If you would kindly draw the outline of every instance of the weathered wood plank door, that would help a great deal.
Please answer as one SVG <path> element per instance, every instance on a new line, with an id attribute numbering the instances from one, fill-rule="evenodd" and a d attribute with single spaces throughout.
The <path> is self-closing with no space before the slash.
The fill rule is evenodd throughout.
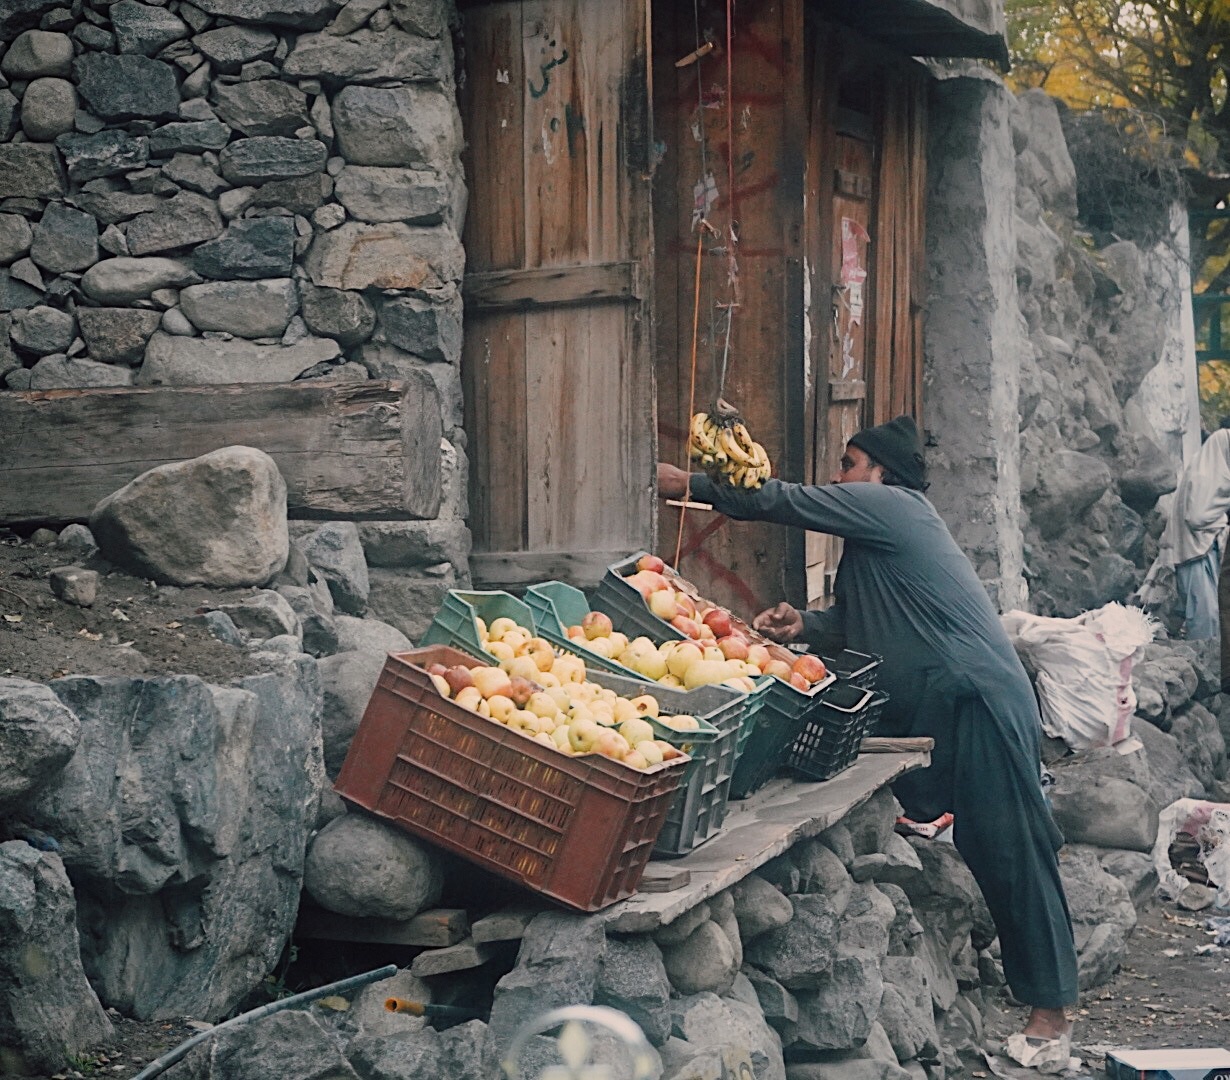
<path id="1" fill-rule="evenodd" d="M 520 0 L 466 5 L 460 100 L 468 147 L 465 157 L 469 202 L 464 239 L 467 253 L 465 342 L 462 361 L 471 485 L 472 572 L 477 583 L 510 588 L 553 577 L 591 586 L 615 559 L 654 542 L 654 390 L 648 303 L 651 259 L 647 3 L 594 3 L 589 0 Z"/>

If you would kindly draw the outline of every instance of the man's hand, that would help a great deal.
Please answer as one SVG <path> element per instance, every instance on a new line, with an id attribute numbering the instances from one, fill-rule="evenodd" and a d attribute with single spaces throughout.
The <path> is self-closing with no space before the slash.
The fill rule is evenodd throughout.
<path id="1" fill-rule="evenodd" d="M 670 464 L 659 462 L 657 466 L 657 476 L 658 494 L 660 498 L 682 499 L 687 497 L 688 489 L 689 474 L 683 470 Z"/>
<path id="2" fill-rule="evenodd" d="M 774 642 L 785 644 L 797 638 L 802 632 L 804 627 L 801 613 L 785 601 L 758 614 L 752 622 L 752 628 Z"/>

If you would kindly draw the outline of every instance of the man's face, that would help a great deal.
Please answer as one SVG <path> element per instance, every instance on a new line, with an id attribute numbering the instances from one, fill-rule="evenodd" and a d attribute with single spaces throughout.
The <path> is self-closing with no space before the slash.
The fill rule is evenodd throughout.
<path id="1" fill-rule="evenodd" d="M 856 446 L 848 445 L 840 461 L 838 470 L 832 480 L 837 484 L 856 482 L 883 483 L 884 467 L 874 462 L 863 450 Z"/>

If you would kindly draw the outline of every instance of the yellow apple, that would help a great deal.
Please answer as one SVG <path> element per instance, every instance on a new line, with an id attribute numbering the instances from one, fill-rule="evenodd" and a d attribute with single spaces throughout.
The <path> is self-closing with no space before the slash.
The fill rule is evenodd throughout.
<path id="1" fill-rule="evenodd" d="M 485 651 L 501 662 L 510 661 L 514 658 L 514 653 L 511 647 L 501 640 L 491 640 L 484 645 Z"/>
<path id="2" fill-rule="evenodd" d="M 598 753 L 616 760 L 623 760 L 631 748 L 627 740 L 616 730 L 612 728 L 600 728 L 597 736 L 594 741 L 593 747 Z"/>
<path id="3" fill-rule="evenodd" d="M 683 681 L 671 673 L 658 680 L 661 685 L 676 689 L 683 689 Z"/>
<path id="4" fill-rule="evenodd" d="M 652 613 L 668 623 L 679 614 L 678 605 L 674 591 L 668 588 L 655 591 L 648 596 L 647 604 Z"/>
<path id="5" fill-rule="evenodd" d="M 480 692 L 481 696 L 488 699 L 496 695 L 511 697 L 512 684 L 509 675 L 499 667 L 476 667 L 471 669 L 474 685 Z"/>
<path id="6" fill-rule="evenodd" d="M 435 687 L 442 697 L 449 698 L 451 695 L 451 689 L 447 681 L 442 675 L 432 674 L 430 677 Z"/>
<path id="7" fill-rule="evenodd" d="M 592 652 L 600 656 L 608 658 L 612 657 L 612 639 L 608 637 L 599 637 L 586 642 L 587 648 Z"/>
<path id="8" fill-rule="evenodd" d="M 557 749 L 569 754 L 573 753 L 569 738 L 569 725 L 565 724 L 561 724 L 556 727 L 552 733 L 552 740 Z"/>
<path id="9" fill-rule="evenodd" d="M 557 749 L 550 733 L 544 732 L 540 732 L 534 736 L 534 741 L 553 749 Z"/>
<path id="10" fill-rule="evenodd" d="M 459 705 L 473 711 L 477 711 L 477 705 L 484 698 L 477 686 L 471 685 L 458 691 L 454 700 Z"/>
<path id="11" fill-rule="evenodd" d="M 647 759 L 635 747 L 623 756 L 622 760 L 624 764 L 636 769 L 641 770 L 647 769 L 649 766 Z"/>
<path id="12" fill-rule="evenodd" d="M 500 722 L 506 722 L 517 707 L 511 698 L 498 694 L 486 700 L 489 708 L 491 717 Z"/>
<path id="13" fill-rule="evenodd" d="M 651 695 L 645 694 L 632 699 L 631 703 L 635 709 L 638 716 L 658 717 L 660 709 L 657 699 Z"/>
<path id="14" fill-rule="evenodd" d="M 634 749 L 641 754 L 648 766 L 654 766 L 662 763 L 663 759 L 662 751 L 658 742 L 652 739 L 648 739 L 637 743 Z"/>
<path id="15" fill-rule="evenodd" d="M 721 662 L 726 659 L 725 655 L 719 647 L 715 645 L 707 645 L 702 648 L 702 655 L 704 660 L 709 661 Z"/>
<path id="16" fill-rule="evenodd" d="M 526 703 L 526 709 L 535 715 L 541 717 L 555 717 L 560 711 L 559 707 L 555 700 L 543 690 L 533 694 Z"/>
<path id="17" fill-rule="evenodd" d="M 680 642 L 671 653 L 667 661 L 669 673 L 682 681 L 690 665 L 702 659 L 703 654 L 698 646 L 690 642 Z"/>
<path id="18" fill-rule="evenodd" d="M 700 660 L 693 664 L 686 673 L 683 680 L 685 688 L 689 690 L 705 685 L 712 685 L 720 682 L 726 677 L 725 670 L 725 662 L 718 660 Z"/>
<path id="19" fill-rule="evenodd" d="M 591 719 L 580 718 L 572 721 L 568 726 L 568 737 L 570 745 L 575 753 L 587 753 L 593 750 L 597 739 L 603 730 Z"/>
<path id="20" fill-rule="evenodd" d="M 700 726 L 699 722 L 696 717 L 688 714 L 676 714 L 662 719 L 662 722 L 674 730 L 681 731 L 686 731 L 699 730 Z"/>
<path id="21" fill-rule="evenodd" d="M 529 640 L 529 634 L 520 628 L 516 628 L 505 633 L 501 639 L 503 643 L 509 646 L 513 649 L 515 655 L 522 655 Z"/>
<path id="22" fill-rule="evenodd" d="M 479 642 L 485 642 L 488 637 L 488 629 L 484 620 L 480 617 L 476 615 L 474 619 L 475 626 L 478 633 Z"/>
<path id="23" fill-rule="evenodd" d="M 625 649 L 629 644 L 629 640 L 626 635 L 617 631 L 615 631 L 610 634 L 608 639 L 610 644 L 610 655 L 617 655 Z"/>
<path id="24" fill-rule="evenodd" d="M 633 748 L 643 740 L 653 740 L 655 734 L 652 725 L 644 719 L 634 718 L 622 722 L 617 729 Z"/>
<path id="25" fill-rule="evenodd" d="M 613 715 L 616 722 L 621 723 L 626 720 L 639 716 L 636 707 L 630 699 L 619 697 L 613 704 Z"/>
<path id="26" fill-rule="evenodd" d="M 517 629 L 517 623 L 513 619 L 506 617 L 500 617 L 493 621 L 488 629 L 488 638 L 493 641 L 501 641 L 506 633 Z"/>
<path id="27" fill-rule="evenodd" d="M 523 709 L 515 709 L 507 721 L 507 726 L 512 729 L 525 732 L 532 735 L 537 733 L 537 718 L 535 714 Z"/>
<path id="28" fill-rule="evenodd" d="M 591 640 L 596 638 L 609 636 L 613 629 L 610 617 L 602 612 L 590 611 L 583 618 L 580 624 L 587 638 Z"/>
<path id="29" fill-rule="evenodd" d="M 507 663 L 505 669 L 511 677 L 519 677 L 535 683 L 540 673 L 537 665 L 531 657 L 525 656 L 517 656 Z"/>
<path id="30" fill-rule="evenodd" d="M 655 681 L 659 680 L 668 673 L 667 658 L 655 650 L 654 652 L 644 654 L 640 659 L 639 672 L 646 677 Z"/>

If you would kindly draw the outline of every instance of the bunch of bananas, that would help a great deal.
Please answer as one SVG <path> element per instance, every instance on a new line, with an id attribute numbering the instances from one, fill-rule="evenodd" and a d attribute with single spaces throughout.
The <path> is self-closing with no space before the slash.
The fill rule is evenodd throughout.
<path id="1" fill-rule="evenodd" d="M 763 446 L 754 440 L 740 419 L 716 420 L 708 413 L 698 412 L 692 416 L 689 431 L 688 449 L 690 459 L 715 477 L 733 486 L 749 489 L 759 488 L 772 474 L 771 462 Z"/>

